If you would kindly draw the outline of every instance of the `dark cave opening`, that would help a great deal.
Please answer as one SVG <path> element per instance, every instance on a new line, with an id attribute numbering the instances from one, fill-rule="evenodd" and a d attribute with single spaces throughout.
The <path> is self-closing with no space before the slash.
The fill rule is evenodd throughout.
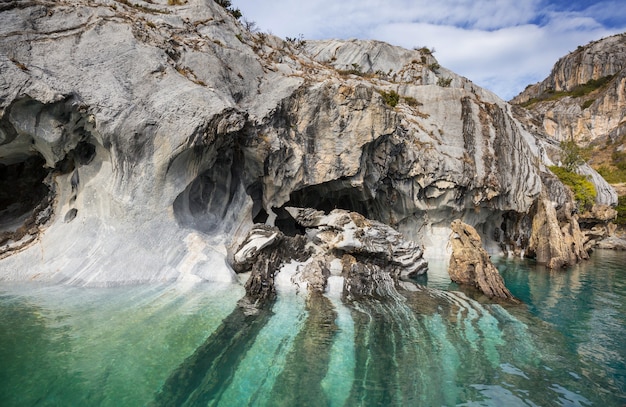
<path id="1" fill-rule="evenodd" d="M 362 190 L 354 187 L 342 185 L 342 182 L 331 182 L 307 187 L 300 190 L 295 191 L 290 194 L 290 201 L 284 206 L 308 207 L 323 211 L 327 214 L 334 209 L 345 209 L 353 212 L 357 212 L 366 217 L 370 217 L 374 210 L 374 204 L 373 200 L 365 195 Z"/>
<path id="2" fill-rule="evenodd" d="M 51 170 L 45 168 L 45 160 L 39 155 L 32 155 L 23 161 L 8 163 L 0 163 L 0 244 L 10 238 L 14 238 L 13 234 L 17 231 L 26 227 L 35 220 L 38 211 L 43 209 L 40 204 L 47 202 L 51 189 L 43 182 Z"/>
<path id="3" fill-rule="evenodd" d="M 290 195 L 290 200 L 280 208 L 273 208 L 273 212 L 277 215 L 275 225 L 284 233 L 291 236 L 304 233 L 304 228 L 297 224 L 296 222 L 286 210 L 285 207 L 294 207 L 311 208 L 325 212 L 327 214 L 335 209 L 343 209 L 361 214 L 367 218 L 376 219 L 376 201 L 361 188 L 355 187 L 349 184 L 349 181 L 339 180 L 310 186 L 294 191 Z"/>

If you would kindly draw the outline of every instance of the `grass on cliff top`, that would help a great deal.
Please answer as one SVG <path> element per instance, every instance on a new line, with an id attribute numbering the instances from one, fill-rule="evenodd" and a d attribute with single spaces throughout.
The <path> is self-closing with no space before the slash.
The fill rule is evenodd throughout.
<path id="1" fill-rule="evenodd" d="M 607 86 L 609 82 L 613 79 L 615 75 L 610 75 L 596 79 L 592 79 L 584 84 L 575 87 L 569 91 L 555 91 L 551 89 L 534 98 L 529 99 L 527 102 L 519 104 L 523 107 L 527 108 L 539 102 L 558 100 L 564 97 L 568 96 L 576 98 L 585 96 L 596 90 Z"/>
<path id="2" fill-rule="evenodd" d="M 549 169 L 558 177 L 561 182 L 569 187 L 574 194 L 575 199 L 580 209 L 582 210 L 591 208 L 595 202 L 597 192 L 594 185 L 586 176 L 578 174 L 563 167 L 555 166 L 550 166 Z"/>

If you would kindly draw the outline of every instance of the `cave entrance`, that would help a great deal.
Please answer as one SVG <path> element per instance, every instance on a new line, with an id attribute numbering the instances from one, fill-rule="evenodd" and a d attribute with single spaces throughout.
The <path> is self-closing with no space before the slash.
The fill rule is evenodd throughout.
<path id="1" fill-rule="evenodd" d="M 39 155 L 33 155 L 20 162 L 0 162 L 0 245 L 10 239 L 18 240 L 34 225 L 39 212 L 47 207 L 48 200 L 51 190 L 44 182 L 51 170 L 45 168 L 45 160 Z"/>
<path id="2" fill-rule="evenodd" d="M 284 233 L 291 236 L 303 233 L 305 229 L 298 225 L 295 221 L 285 209 L 285 207 L 296 207 L 311 208 L 323 211 L 327 214 L 334 209 L 344 209 L 352 212 L 356 212 L 370 219 L 377 219 L 378 207 L 376 200 L 361 187 L 352 186 L 349 181 L 343 180 L 339 180 L 306 187 L 291 193 L 289 201 L 280 208 L 273 208 L 274 212 L 277 216 L 274 224 Z"/>

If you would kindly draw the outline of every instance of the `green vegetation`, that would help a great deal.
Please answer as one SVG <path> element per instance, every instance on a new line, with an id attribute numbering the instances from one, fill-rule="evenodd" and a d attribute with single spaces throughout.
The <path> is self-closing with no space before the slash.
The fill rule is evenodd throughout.
<path id="1" fill-rule="evenodd" d="M 431 55 L 436 52 L 434 48 L 431 49 L 425 46 L 421 47 L 414 47 L 413 49 L 420 52 L 420 53 L 428 55 Z"/>
<path id="2" fill-rule="evenodd" d="M 626 135 L 613 139 L 607 136 L 605 145 L 596 145 L 593 154 L 594 167 L 598 173 L 604 177 L 607 182 L 614 184 L 626 183 L 626 151 L 623 151 L 623 147 L 626 143 Z"/>
<path id="3" fill-rule="evenodd" d="M 414 107 L 418 106 L 422 106 L 423 104 L 413 97 L 407 96 L 403 96 L 402 98 L 405 103 L 410 106 Z"/>
<path id="4" fill-rule="evenodd" d="M 620 168 L 614 169 L 616 168 L 611 168 L 605 165 L 603 165 L 596 169 L 596 170 L 608 183 L 613 184 L 617 184 L 626 182 L 626 169 Z"/>
<path id="5" fill-rule="evenodd" d="M 559 144 L 562 151 L 561 158 L 561 162 L 565 169 L 569 172 L 573 172 L 581 165 L 588 161 L 590 157 L 591 153 L 591 149 L 587 148 L 583 148 L 578 146 L 574 141 L 571 140 L 567 141 L 563 141 Z"/>
<path id="6" fill-rule="evenodd" d="M 611 155 L 611 161 L 609 165 L 603 165 L 597 168 L 598 173 L 603 176 L 608 183 L 615 184 L 622 183 L 626 182 L 626 153 L 619 151 L 613 151 Z"/>
<path id="7" fill-rule="evenodd" d="M 394 107 L 398 104 L 400 99 L 400 95 L 397 92 L 392 90 L 388 92 L 383 90 L 379 91 L 379 92 L 383 98 L 386 104 L 392 107 Z"/>
<path id="8" fill-rule="evenodd" d="M 588 99 L 590 100 L 586 100 L 581 106 L 581 107 L 583 110 L 586 109 L 592 105 L 595 101 L 595 99 Z"/>
<path id="9" fill-rule="evenodd" d="M 595 201 L 597 193 L 594 185 L 586 176 L 577 174 L 577 173 L 570 171 L 563 167 L 552 166 L 548 168 L 558 177 L 561 182 L 569 187 L 574 194 L 574 197 L 580 209 L 590 209 L 593 205 Z"/>
<path id="10" fill-rule="evenodd" d="M 302 48 L 306 45 L 306 41 L 304 40 L 304 36 L 305 35 L 301 34 L 297 37 L 286 37 L 286 42 L 292 45 L 297 49 L 301 49 Z M 354 66 L 358 67 L 358 64 L 351 64 Z M 355 70 L 359 70 L 360 72 L 360 69 L 355 68 Z"/>
<path id="11" fill-rule="evenodd" d="M 383 77 L 385 77 L 380 74 L 381 71 L 377 71 L 375 74 L 363 72 L 361 69 L 361 66 L 357 63 L 352 63 L 351 68 L 344 70 L 337 70 L 338 73 L 343 76 L 352 75 L 354 75 L 366 78 L 370 78 L 375 76 L 376 75 Z M 386 75 L 383 72 L 382 75 Z"/>
<path id="12" fill-rule="evenodd" d="M 362 77 L 368 77 L 372 76 L 372 75 L 365 73 L 357 69 L 349 69 L 345 70 L 337 70 L 338 73 L 343 76 L 352 75 L 354 75 Z"/>
<path id="13" fill-rule="evenodd" d="M 574 197 L 580 209 L 590 209 L 593 205 L 595 201 L 597 193 L 594 185 L 586 176 L 578 174 L 575 172 L 578 167 L 583 164 L 590 158 L 591 148 L 583 148 L 577 145 L 573 140 L 568 141 L 561 141 L 560 146 L 562 151 L 560 157 L 562 166 L 552 166 L 548 168 L 559 178 L 561 182 L 569 187 L 574 194 Z"/>
<path id="14" fill-rule="evenodd" d="M 626 196 L 620 196 L 618 199 L 618 204 L 615 208 L 618 214 L 615 223 L 621 226 L 626 226 Z"/>
<path id="15" fill-rule="evenodd" d="M 556 91 L 552 89 L 548 89 L 543 93 L 534 98 L 529 99 L 527 102 L 520 104 L 524 107 L 528 107 L 536 103 L 543 101 L 548 101 L 557 100 L 567 96 L 578 98 L 587 95 L 595 90 L 605 87 L 614 78 L 614 74 L 596 79 L 591 79 L 586 83 L 575 87 L 569 91 Z"/>
<path id="16" fill-rule="evenodd" d="M 439 64 L 435 62 L 435 63 L 430 64 L 428 67 L 431 71 L 436 71 L 440 69 L 440 64 Z"/>
<path id="17" fill-rule="evenodd" d="M 452 78 L 442 78 L 440 77 L 437 82 L 437 86 L 438 85 L 442 87 L 450 87 L 452 80 Z"/>
<path id="18" fill-rule="evenodd" d="M 237 19 L 241 18 L 242 14 L 239 8 L 232 8 L 232 2 L 229 0 L 215 0 L 215 2 L 224 8 L 232 15 Z"/>

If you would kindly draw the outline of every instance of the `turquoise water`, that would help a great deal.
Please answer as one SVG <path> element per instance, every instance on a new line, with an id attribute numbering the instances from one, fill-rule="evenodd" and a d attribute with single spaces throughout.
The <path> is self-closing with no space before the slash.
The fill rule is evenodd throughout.
<path id="1" fill-rule="evenodd" d="M 236 305 L 243 294 L 242 287 L 199 284 L 192 287 L 169 285 L 93 289 L 29 284 L 0 286 L 0 406 L 210 406 L 304 406 L 396 406 L 617 406 L 626 405 L 626 253 L 598 252 L 588 261 L 567 271 L 548 271 L 527 261 L 500 259 L 495 261 L 512 293 L 524 301 L 521 305 L 496 304 L 469 292 L 463 294 L 441 274 L 444 266 L 433 264 L 432 276 L 419 282 L 429 288 L 401 289 L 389 298 L 345 304 L 334 294 L 306 299 L 301 292 L 280 289 L 276 303 L 254 315 Z"/>

